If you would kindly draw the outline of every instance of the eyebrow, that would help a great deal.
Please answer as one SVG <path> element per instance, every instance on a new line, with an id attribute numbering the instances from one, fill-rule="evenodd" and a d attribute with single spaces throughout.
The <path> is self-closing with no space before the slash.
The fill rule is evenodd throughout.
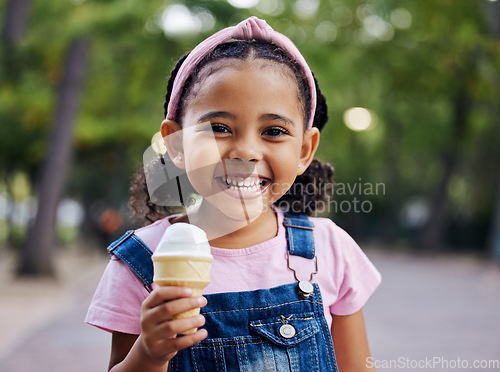
<path id="1" fill-rule="evenodd" d="M 287 117 L 283 115 L 269 113 L 261 116 L 261 119 L 266 120 L 275 121 L 282 121 L 285 125 L 293 127 L 295 125 L 294 121 Z"/>
<path id="2" fill-rule="evenodd" d="M 214 112 L 210 112 L 206 113 L 199 117 L 198 122 L 198 123 L 202 123 L 210 120 L 214 118 L 224 118 L 233 119 L 236 117 L 233 114 L 225 111 L 212 111 Z"/>

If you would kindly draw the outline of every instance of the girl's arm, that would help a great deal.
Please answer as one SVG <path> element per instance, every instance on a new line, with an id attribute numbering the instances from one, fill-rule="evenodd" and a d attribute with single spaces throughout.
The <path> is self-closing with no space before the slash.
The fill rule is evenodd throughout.
<path id="1" fill-rule="evenodd" d="M 375 368 L 368 368 L 367 363 L 367 359 L 370 355 L 364 319 L 362 309 L 357 312 L 346 316 L 332 315 L 333 319 L 331 331 L 334 344 L 335 353 L 339 371 L 348 372 L 375 371 Z"/>
<path id="2" fill-rule="evenodd" d="M 128 334 L 114 331 L 112 334 L 112 343 L 110 359 L 108 371 L 113 367 L 123 361 L 130 351 L 139 336 L 139 335 Z"/>
<path id="3" fill-rule="evenodd" d="M 180 350 L 186 348 L 206 338 L 207 334 L 206 330 L 201 329 L 194 333 L 183 337 L 175 337 L 180 333 L 204 325 L 204 316 L 198 316 L 174 320 L 174 316 L 189 310 L 205 306 L 207 300 L 202 297 L 190 297 L 191 290 L 180 287 L 163 287 L 153 291 L 142 304 L 141 313 L 141 335 L 133 335 L 117 332 L 113 332 L 109 371 L 117 372 L 121 371 L 162 372 L 167 371 L 168 361 Z"/>

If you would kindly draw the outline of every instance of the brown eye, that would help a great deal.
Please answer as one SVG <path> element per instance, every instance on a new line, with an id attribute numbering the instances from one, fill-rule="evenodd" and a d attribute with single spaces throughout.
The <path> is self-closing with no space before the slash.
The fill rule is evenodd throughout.
<path id="1" fill-rule="evenodd" d="M 264 135 L 272 137 L 277 137 L 288 134 L 290 133 L 285 129 L 281 127 L 272 127 L 267 129 L 263 132 L 263 136 Z"/>
<path id="2" fill-rule="evenodd" d="M 222 124 L 212 123 L 211 126 L 211 130 L 215 133 L 230 133 L 228 127 Z"/>

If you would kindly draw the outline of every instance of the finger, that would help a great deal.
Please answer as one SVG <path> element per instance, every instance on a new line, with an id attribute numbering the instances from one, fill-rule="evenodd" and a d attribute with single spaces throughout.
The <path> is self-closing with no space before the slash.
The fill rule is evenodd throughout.
<path id="1" fill-rule="evenodd" d="M 147 331 L 142 332 L 142 337 L 154 353 L 172 352 L 172 350 L 167 351 L 165 348 L 166 341 L 174 339 L 179 334 L 185 334 L 187 331 L 201 327 L 205 324 L 205 317 L 199 314 L 199 315 L 191 317 L 164 322 L 160 325 L 151 328 Z"/>
<path id="2" fill-rule="evenodd" d="M 187 311 L 203 307 L 207 304 L 206 298 L 202 297 L 191 297 L 187 298 L 183 298 L 165 302 L 157 306 L 149 311 L 148 317 L 150 322 L 157 324 L 167 321 L 172 320 L 174 317 Z"/>
<path id="3" fill-rule="evenodd" d="M 204 329 L 200 329 L 192 334 L 187 335 L 166 340 L 165 341 L 165 350 L 169 350 L 169 353 L 174 353 L 181 350 L 189 347 L 203 340 L 208 336 L 208 332 Z"/>
<path id="4" fill-rule="evenodd" d="M 158 326 L 157 330 L 155 332 L 161 333 L 163 337 L 171 337 L 178 334 L 184 334 L 188 331 L 196 328 L 202 327 L 205 323 L 205 317 L 199 313 L 198 315 L 186 318 L 176 319 L 169 321 L 165 322 Z"/>
<path id="5" fill-rule="evenodd" d="M 174 300 L 178 298 L 191 297 L 192 295 L 192 289 L 187 287 L 168 286 L 164 287 L 160 287 L 154 290 L 143 302 L 143 306 L 147 308 L 153 308 L 166 301 Z"/>

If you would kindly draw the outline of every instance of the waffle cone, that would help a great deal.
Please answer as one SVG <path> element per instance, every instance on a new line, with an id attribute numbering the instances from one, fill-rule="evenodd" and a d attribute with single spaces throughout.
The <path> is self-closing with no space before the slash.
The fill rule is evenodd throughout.
<path id="1" fill-rule="evenodd" d="M 201 296 L 203 290 L 210 282 L 210 274 L 211 264 L 213 259 L 209 257 L 168 256 L 153 256 L 154 274 L 154 282 L 160 286 L 183 286 L 192 288 L 193 292 L 193 296 Z M 177 315 L 173 319 L 182 319 L 198 315 L 200 312 L 200 307 Z M 196 328 L 184 332 L 184 334 L 190 334 L 196 332 Z"/>

